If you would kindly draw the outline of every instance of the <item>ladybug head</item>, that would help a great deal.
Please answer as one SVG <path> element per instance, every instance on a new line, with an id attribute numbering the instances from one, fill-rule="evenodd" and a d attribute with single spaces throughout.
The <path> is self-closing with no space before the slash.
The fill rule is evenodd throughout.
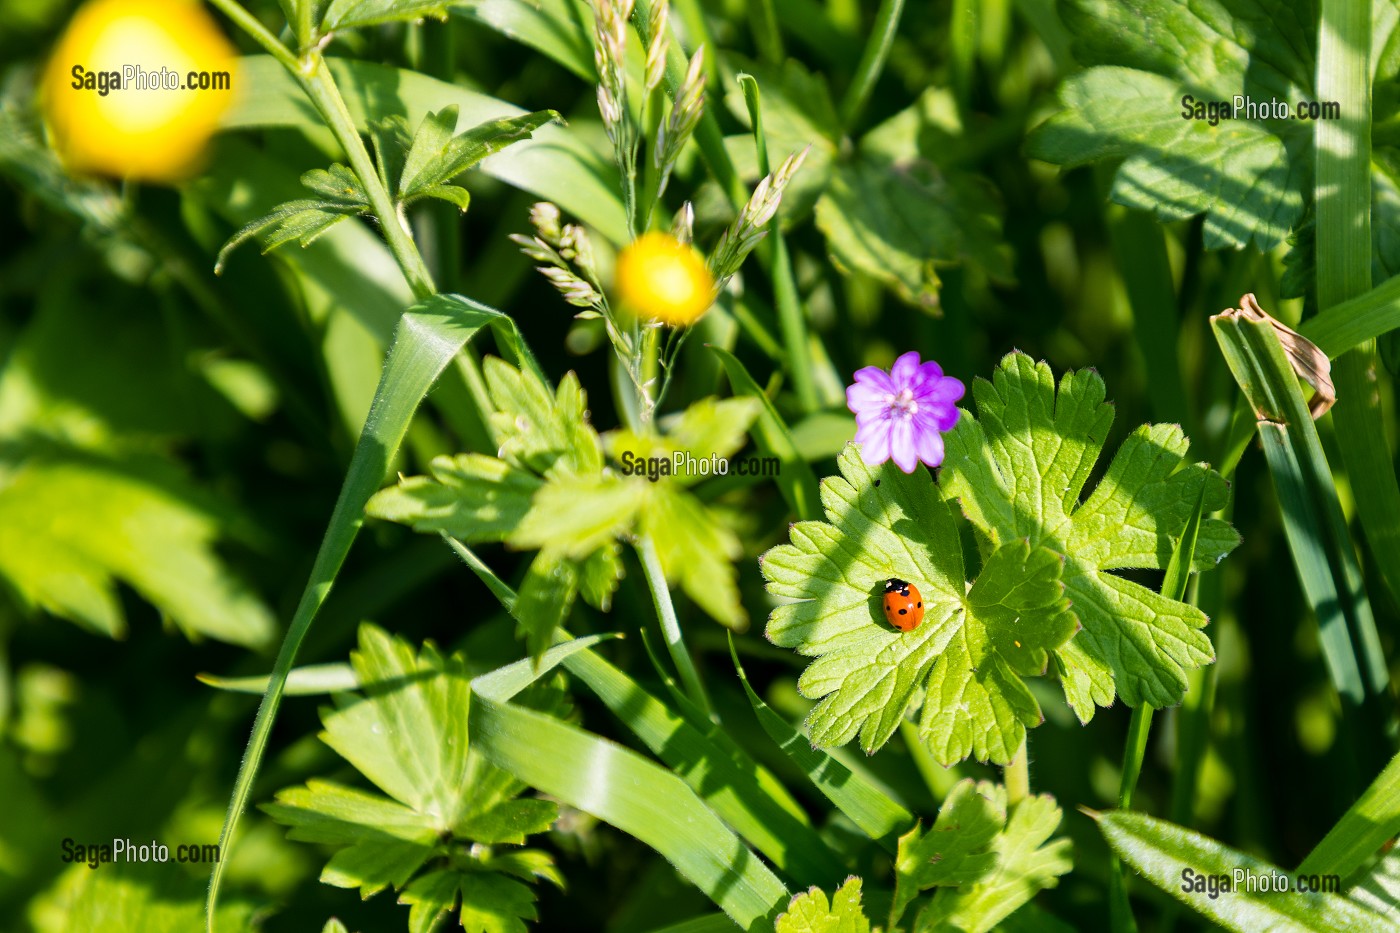
<path id="1" fill-rule="evenodd" d="M 909 585 L 906 581 L 896 578 L 891 578 L 886 581 L 884 589 L 884 593 L 898 593 L 903 596 L 909 596 Z"/>

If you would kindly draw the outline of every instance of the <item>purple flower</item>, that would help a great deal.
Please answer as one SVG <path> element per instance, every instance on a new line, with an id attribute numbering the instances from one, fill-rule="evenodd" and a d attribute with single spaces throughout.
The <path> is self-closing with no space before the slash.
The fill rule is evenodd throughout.
<path id="1" fill-rule="evenodd" d="M 952 429 L 960 416 L 955 403 L 965 394 L 964 384 L 956 378 L 944 376 L 941 367 L 934 361 L 921 363 L 918 352 L 910 351 L 899 357 L 888 373 L 876 367 L 865 367 L 854 374 L 855 383 L 847 388 L 848 407 L 856 416 L 858 428 L 854 439 L 861 447 L 863 460 L 872 467 L 892 458 L 903 472 L 912 473 L 918 460 L 937 468 L 944 459 L 944 445 L 941 433 Z"/>

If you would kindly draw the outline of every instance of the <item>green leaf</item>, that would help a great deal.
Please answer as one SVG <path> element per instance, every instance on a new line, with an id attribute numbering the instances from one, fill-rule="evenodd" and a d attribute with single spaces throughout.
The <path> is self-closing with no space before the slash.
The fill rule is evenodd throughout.
<path id="1" fill-rule="evenodd" d="M 739 661 L 730 635 L 731 655 L 750 703 L 764 730 L 827 798 L 855 825 L 894 854 L 894 840 L 901 827 L 908 826 L 914 821 L 913 815 L 891 799 L 889 794 L 826 753 L 812 747 L 805 737 L 775 712 L 754 692 Z"/>
<path id="2" fill-rule="evenodd" d="M 401 887 L 436 853 L 438 833 L 430 816 L 377 795 L 313 778 L 304 786 L 279 791 L 274 802 L 259 807 L 277 821 L 291 827 L 287 836 L 293 840 L 331 845 L 339 848 L 322 871 L 321 879 L 325 884 L 358 890 L 366 898 L 390 886 Z"/>
<path id="3" fill-rule="evenodd" d="M 862 880 L 858 877 L 850 877 L 835 893 L 829 903 L 823 891 L 815 887 L 793 898 L 786 913 L 779 916 L 775 928 L 776 933 L 869 933 L 871 926 L 862 909 Z"/>
<path id="4" fill-rule="evenodd" d="M 488 158 L 480 165 L 483 172 L 542 199 L 552 201 L 618 245 L 628 240 L 626 220 L 609 165 L 580 137 L 565 127 L 543 126 L 528 140 L 513 147 L 509 157 Z M 415 127 L 426 114 L 456 104 L 460 109 L 459 122 L 469 126 L 525 114 L 519 107 L 414 71 L 332 57 L 325 59 L 357 126 L 362 130 L 387 117 L 398 114 Z M 222 117 L 221 126 L 226 129 L 252 128 L 272 126 L 322 127 L 321 120 L 307 104 L 303 90 L 281 64 L 266 54 L 242 57 L 237 64 L 243 93 Z M 591 47 L 587 57 L 591 68 Z"/>
<path id="5" fill-rule="evenodd" d="M 455 0 L 330 0 L 323 19 L 321 30 L 323 34 L 360 27 L 398 21 L 414 21 L 429 16 L 444 20 Z"/>
<path id="6" fill-rule="evenodd" d="M 170 471 L 56 450 L 43 451 L 8 445 L 0 453 L 0 574 L 24 609 L 47 611 L 114 638 L 126 636 L 126 622 L 115 585 L 120 581 L 132 587 L 192 639 L 206 637 L 250 647 L 265 646 L 275 631 L 271 613 L 242 581 L 233 576 L 214 553 L 214 544 L 229 518 Z"/>
<path id="7" fill-rule="evenodd" d="M 996 857 L 996 867 L 990 874 L 973 883 L 939 890 L 931 903 L 920 912 L 915 924 L 917 933 L 951 928 L 971 933 L 982 933 L 993 928 L 1042 890 L 1057 886 L 1059 877 L 1071 871 L 1070 840 L 1060 839 L 1047 843 L 1061 822 L 1061 811 L 1049 795 L 1030 796 L 1007 809 L 1004 786 L 984 784 L 980 787 L 989 789 L 995 807 L 1007 813 L 1006 826 L 990 846 Z"/>
<path id="8" fill-rule="evenodd" d="M 1359 880 L 1347 892 L 1348 897 L 1357 903 L 1383 917 L 1392 927 L 1400 926 L 1400 850 L 1392 848 Z"/>
<path id="9" fill-rule="evenodd" d="M 351 169 L 336 162 L 329 170 L 315 169 L 309 170 L 301 176 L 301 184 L 326 201 L 345 207 L 354 207 L 366 211 L 370 209 L 369 197 L 360 180 Z"/>
<path id="10" fill-rule="evenodd" d="M 495 357 L 487 357 L 483 363 L 483 372 L 491 398 L 497 409 L 490 418 L 500 441 L 500 458 L 518 468 L 545 475 L 558 464 L 562 472 L 589 475 L 601 470 L 603 461 L 599 439 L 589 423 L 585 396 L 574 373 L 565 374 L 553 396 L 544 380 L 537 373 L 518 369 Z"/>
<path id="11" fill-rule="evenodd" d="M 1061 647 L 1074 631 L 1059 578 L 1060 558 L 1023 540 L 1011 540 L 988 560 L 981 578 L 970 592 L 966 585 L 959 536 L 946 502 L 922 466 L 905 475 L 892 462 L 875 469 L 864 463 L 855 445 L 848 446 L 838 461 L 842 476 L 824 480 L 821 494 L 828 522 L 803 522 L 790 527 L 791 544 L 776 547 L 762 557 L 762 568 L 772 595 L 802 601 L 781 604 L 771 613 L 766 633 L 771 642 L 816 657 L 797 684 L 804 696 L 821 700 L 806 721 L 814 745 L 829 747 L 844 744 L 859 734 L 861 747 L 871 754 L 891 737 L 919 689 L 925 688 L 921 734 L 938 760 L 948 766 L 970 754 L 1002 764 L 1011 760 L 1029 728 L 1043 720 L 1038 705 L 1021 678 L 1044 653 Z M 884 583 L 894 577 L 916 585 L 923 601 L 924 621 L 910 633 L 897 631 L 884 620 L 880 607 Z"/>
<path id="12" fill-rule="evenodd" d="M 293 669 L 288 676 L 285 688 L 286 695 L 320 695 L 338 691 L 354 690 L 358 685 L 358 678 L 349 664 L 338 662 L 316 665 L 309 665 Z M 260 694 L 264 692 L 270 680 L 270 675 L 230 678 L 202 673 L 195 676 L 199 681 L 215 688 L 235 692 Z"/>
<path id="13" fill-rule="evenodd" d="M 677 776 L 633 752 L 547 716 L 477 697 L 470 708 L 474 748 L 491 762 L 544 793 L 607 822 L 655 849 L 741 926 L 753 933 L 768 928 L 788 894 L 780 881 L 698 798 Z"/>
<path id="14" fill-rule="evenodd" d="M 599 473 L 588 476 L 568 474 L 554 476 L 539 489 L 530 503 L 530 510 L 510 537 L 510 545 L 519 548 L 548 548 L 580 561 L 615 543 L 615 539 L 632 528 L 636 514 L 644 505 L 647 495 L 640 482 L 609 474 Z"/>
<path id="15" fill-rule="evenodd" d="M 479 0 L 470 4 L 454 6 L 453 15 L 483 24 L 511 40 L 533 48 L 561 65 L 586 82 L 592 82 L 596 77 L 593 53 L 592 21 L 587 5 L 574 0 Z"/>
<path id="16" fill-rule="evenodd" d="M 14 914 L 16 924 L 26 920 L 25 928 L 40 933 L 67 933 L 75 929 L 109 931 L 113 933 L 186 933 L 203 925 L 199 880 L 184 872 L 172 871 L 170 865 L 116 862 L 94 871 L 85 864 L 69 865 L 44 892 L 36 892 L 26 911 Z M 245 901 L 234 901 L 221 907 L 216 918 L 220 930 L 246 930 L 253 923 L 254 907 Z"/>
<path id="17" fill-rule="evenodd" d="M 363 695 L 335 694 L 336 710 L 323 717 L 323 740 L 385 792 L 420 813 L 432 814 L 440 831 L 450 829 L 464 813 L 469 802 L 469 789 L 464 787 L 467 740 L 464 712 L 470 701 L 469 679 L 459 658 L 443 659 L 429 643 L 417 654 L 409 644 L 369 624 L 360 627 L 359 649 L 350 655 Z"/>
<path id="18" fill-rule="evenodd" d="M 410 933 L 431 933 L 451 909 L 456 906 L 459 889 L 459 874 L 451 871 L 435 871 L 419 876 L 404 888 L 399 897 L 399 903 L 410 905 L 408 926 Z"/>
<path id="19" fill-rule="evenodd" d="M 1060 91 L 1064 109 L 1032 133 L 1028 146 L 1033 157 L 1068 166 L 1121 159 L 1111 192 L 1115 202 L 1154 212 L 1164 221 L 1205 213 L 1204 239 L 1207 249 L 1256 245 L 1266 252 L 1281 242 L 1300 217 L 1312 185 L 1311 124 L 1294 120 L 1222 120 L 1218 126 L 1182 116 L 1182 97 L 1189 94 L 1199 101 L 1232 101 L 1237 94 L 1255 101 L 1311 101 L 1316 18 L 1311 6 L 1253 0 L 1222 0 L 1206 5 L 1185 5 L 1167 0 L 1069 0 L 1060 7 L 1075 40 L 1075 57 L 1090 68 L 1066 79 Z"/>
<path id="20" fill-rule="evenodd" d="M 621 633 L 603 633 L 571 639 L 552 648 L 544 654 L 537 664 L 528 659 L 524 659 L 479 676 L 472 681 L 472 691 L 474 695 L 488 698 L 496 702 L 507 702 L 570 655 L 608 639 L 621 637 Z"/>
<path id="21" fill-rule="evenodd" d="M 922 891 L 934 887 L 954 887 L 972 884 L 986 878 L 997 867 L 997 855 L 991 846 L 1005 826 L 1004 793 L 998 795 L 993 784 L 965 779 L 957 785 L 944 801 L 934 824 L 926 834 L 916 826 L 900 838 L 895 868 L 895 893 L 891 908 L 890 927 L 898 923 L 909 903 Z"/>
<path id="22" fill-rule="evenodd" d="M 926 309 L 937 308 L 940 282 L 936 267 L 970 260 L 982 266 L 994 279 L 1009 280 L 1011 273 L 1008 249 L 1000 243 L 1000 209 L 995 193 L 984 179 L 965 174 L 947 174 L 924 162 L 896 163 L 863 159 L 839 168 L 816 206 L 816 221 L 826 238 L 831 257 L 842 269 L 864 273 L 887 285 L 905 302 Z"/>
<path id="23" fill-rule="evenodd" d="M 732 630 L 743 631 L 748 626 L 748 617 L 739 597 L 735 562 L 741 554 L 741 545 L 736 535 L 718 522 L 696 497 L 679 486 L 669 483 L 656 483 L 648 490 L 638 523 L 638 534 L 652 538 L 667 581 L 679 580 L 682 589 L 707 614 Z M 639 487 L 642 480 L 633 480 Z"/>
<path id="24" fill-rule="evenodd" d="M 532 497 L 545 485 L 533 475 L 495 458 L 473 453 L 435 457 L 430 464 L 430 476 L 402 477 L 396 486 L 387 487 L 374 495 L 366 506 L 366 515 L 409 525 L 418 532 L 444 532 L 464 542 L 501 541 L 510 536 L 530 510 Z"/>
<path id="25" fill-rule="evenodd" d="M 1280 930 L 1366 930 L 1386 928 L 1385 921 L 1375 913 L 1339 895 L 1296 891 L 1295 878 L 1270 864 L 1187 829 L 1132 811 L 1091 813 L 1112 849 L 1151 883 L 1218 925 L 1235 931 Z M 1252 873 L 1257 881 L 1285 877 L 1287 891 L 1250 891 L 1235 880 L 1235 871 Z M 1214 898 L 1208 896 L 1206 885 L 1211 876 L 1227 876 L 1228 886 Z"/>
<path id="26" fill-rule="evenodd" d="M 336 708 L 322 710 L 322 739 L 393 799 L 320 780 L 282 791 L 265 809 L 273 818 L 291 827 L 290 838 L 338 847 L 321 876 L 324 883 L 359 889 L 365 898 L 389 886 L 405 890 L 406 901 L 417 905 L 410 922 L 428 922 L 435 916 L 443 881 L 430 873 L 410 884 L 410 880 L 430 859 L 451 855 L 464 891 L 479 885 L 486 892 L 480 910 L 493 901 L 492 891 L 514 891 L 515 881 L 504 887 L 484 874 L 495 871 L 477 850 L 452 855 L 467 842 L 489 845 L 523 842 L 527 835 L 547 830 L 557 816 L 557 807 L 549 801 L 510 799 L 522 786 L 469 751 L 467 725 L 472 696 L 461 657 L 442 658 L 429 643 L 419 650 L 367 623 L 360 628 L 359 649 L 350 656 L 361 693 L 335 695 Z M 534 895 L 525 889 L 525 905 L 531 905 Z M 509 865 L 506 870 L 519 874 L 520 866 Z"/>
<path id="27" fill-rule="evenodd" d="M 399 199 L 408 202 L 447 182 L 489 156 L 523 140 L 529 139 L 536 130 L 549 123 L 561 121 L 560 115 L 552 109 L 503 118 L 478 125 L 458 135 L 452 135 L 458 121 L 458 108 L 454 105 L 426 116 L 420 125 L 407 156 L 397 190 Z"/>
<path id="28" fill-rule="evenodd" d="M 1345 708 L 1379 730 L 1384 719 L 1394 719 L 1387 668 L 1371 606 L 1362 584 L 1360 568 L 1329 465 L 1312 418 L 1298 386 L 1298 380 L 1272 325 L 1225 311 L 1211 318 L 1211 326 L 1229 367 L 1255 414 L 1256 424 L 1278 495 L 1286 537 L 1305 597 L 1316 615 L 1324 660 Z"/>
<path id="29" fill-rule="evenodd" d="M 528 568 L 512 613 L 520 623 L 531 658 L 539 658 L 552 643 L 555 631 L 567 620 L 578 590 L 578 565 L 555 550 L 543 550 L 538 552 Z"/>
<path id="30" fill-rule="evenodd" d="M 513 799 L 500 802 L 491 807 L 464 820 L 454 831 L 457 835 L 467 837 L 482 844 L 491 845 L 506 843 L 523 844 L 526 836 L 547 831 L 558 817 L 558 806 L 552 802 L 538 799 Z"/>
<path id="31" fill-rule="evenodd" d="M 466 933 L 529 933 L 522 919 L 536 920 L 534 904 L 535 896 L 531 888 L 499 873 L 477 875 L 461 882 L 461 924 Z"/>
<path id="32" fill-rule="evenodd" d="M 344 206 L 324 200 L 301 199 L 282 203 L 267 214 L 243 226 L 223 245 L 216 259 L 215 274 L 221 274 L 229 255 L 240 245 L 253 237 L 271 230 L 263 239 L 263 254 L 296 239 L 303 247 L 308 246 L 339 222 L 363 212 L 363 208 Z"/>
<path id="33" fill-rule="evenodd" d="M 1109 705 L 1116 690 L 1131 707 L 1144 702 L 1159 708 L 1180 703 L 1188 670 L 1214 660 L 1201 611 L 1106 571 L 1136 568 L 1166 568 L 1179 538 L 1202 495 L 1206 512 L 1223 508 L 1228 498 L 1228 484 L 1205 464 L 1185 465 L 1188 441 L 1177 425 L 1144 425 L 1130 435 L 1113 458 L 1101 483 L 1084 503 L 1078 502 L 1114 417 L 1101 379 L 1092 369 L 1065 374 L 1057 391 L 1049 367 L 1018 352 L 1004 356 L 991 382 L 979 379 L 973 387 L 979 418 L 964 417 L 946 437 L 946 457 L 939 481 L 948 495 L 957 497 L 968 519 L 997 545 L 1021 539 L 1064 556 L 1063 584 L 1082 630 L 1065 646 L 1057 646 L 1056 663 L 1068 700 L 1082 722 L 1091 719 L 1095 705 Z M 1202 521 L 1193 564 L 1198 570 L 1210 569 L 1238 543 L 1238 535 L 1221 519 Z"/>

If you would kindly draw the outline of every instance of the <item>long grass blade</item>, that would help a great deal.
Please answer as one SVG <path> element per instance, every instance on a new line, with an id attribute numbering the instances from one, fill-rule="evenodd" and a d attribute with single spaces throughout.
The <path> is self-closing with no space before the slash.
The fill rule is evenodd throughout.
<path id="1" fill-rule="evenodd" d="M 1319 32 L 1317 93 L 1320 99 L 1340 102 L 1341 119 L 1319 121 L 1316 125 L 1317 297 L 1320 310 L 1367 293 L 1371 287 L 1371 117 L 1370 54 L 1372 5 L 1351 0 L 1322 0 Z M 1338 400 L 1333 413 L 1337 442 L 1358 504 L 1357 513 L 1375 561 L 1392 594 L 1400 598 L 1400 488 L 1386 440 L 1384 418 L 1375 384 L 1379 362 L 1374 342 L 1367 339 L 1340 356 L 1332 368 Z"/>
<path id="2" fill-rule="evenodd" d="M 1388 841 L 1400 832 L 1400 755 L 1397 755 L 1304 860 L 1298 869 L 1298 873 L 1335 873 L 1345 878 L 1360 867 Z"/>
<path id="3" fill-rule="evenodd" d="M 1284 875 L 1278 868 L 1190 830 L 1132 811 L 1090 812 L 1112 849 L 1151 883 L 1225 929 L 1250 933 L 1262 930 L 1314 931 L 1373 930 L 1385 928 L 1379 916 L 1339 895 L 1296 891 L 1247 891 L 1242 881 L 1245 871 L 1262 880 Z M 1203 887 L 1212 876 L 1217 884 L 1214 898 Z M 1233 885 L 1229 891 L 1221 891 L 1219 876 L 1227 877 Z M 1203 886 L 1199 892 L 1188 884 L 1200 876 Z"/>
<path id="4" fill-rule="evenodd" d="M 1186 595 L 1203 513 L 1205 486 L 1203 482 L 1193 511 L 1166 569 L 1160 593 L 1174 600 L 1183 601 Z M 1153 717 L 1153 706 L 1142 704 L 1133 710 L 1125 746 L 1118 805 L 1121 810 L 1129 810 L 1144 759 Z M 1117 933 L 1129 933 L 1137 928 L 1128 897 L 1127 882 L 1121 862 L 1116 859 L 1111 863 L 1110 880 L 1110 926 Z"/>
<path id="5" fill-rule="evenodd" d="M 774 917 L 787 904 L 788 890 L 751 850 L 676 775 L 633 752 L 545 715 L 482 698 L 474 698 L 470 715 L 471 743 L 485 758 L 522 781 L 633 836 L 660 853 L 746 931 L 771 930 Z"/>
<path id="6" fill-rule="evenodd" d="M 641 741 L 697 793 L 708 805 L 751 845 L 800 885 L 833 886 L 845 876 L 839 860 L 811 826 L 805 813 L 774 776 L 732 745 L 704 734 L 645 691 L 626 674 L 591 651 L 572 656 L 565 663 L 567 669 L 585 683 Z"/>
<path id="7" fill-rule="evenodd" d="M 363 522 L 364 505 L 381 484 L 421 400 L 451 360 L 483 326 L 495 327 L 502 345 L 520 355 L 516 362 L 538 368 L 519 338 L 512 321 L 501 313 L 460 296 L 438 295 L 407 310 L 398 325 L 375 396 L 307 583 L 276 659 L 270 681 L 258 709 L 249 743 L 235 782 L 220 841 L 221 853 L 229 854 L 239 820 L 247 804 L 298 649 L 329 592 Z M 206 907 L 210 933 L 213 929 L 218 894 L 227 858 L 217 861 L 211 874 Z"/>
<path id="8" fill-rule="evenodd" d="M 771 709 L 753 690 L 739 661 L 731 635 L 730 642 L 731 656 L 750 703 L 763 729 L 826 797 L 859 828 L 890 853 L 896 852 L 898 836 L 908 830 L 915 820 L 913 815 L 826 753 L 812 747 L 809 740 Z"/>
<path id="9" fill-rule="evenodd" d="M 1231 311 L 1213 316 L 1212 326 L 1230 368 L 1253 409 L 1283 513 L 1286 534 L 1304 593 L 1318 620 L 1323 651 L 1334 686 L 1342 698 L 1348 724 L 1360 713 L 1367 722 L 1354 724 L 1372 745 L 1387 717 L 1388 676 L 1369 602 L 1363 589 L 1358 562 L 1338 499 L 1336 488 L 1313 421 L 1275 331 L 1267 323 L 1247 319 Z"/>

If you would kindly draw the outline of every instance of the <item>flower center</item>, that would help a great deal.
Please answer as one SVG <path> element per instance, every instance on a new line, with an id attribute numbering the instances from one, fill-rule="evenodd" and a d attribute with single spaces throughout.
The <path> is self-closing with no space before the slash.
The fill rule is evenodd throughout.
<path id="1" fill-rule="evenodd" d="M 912 389 L 905 388 L 897 393 L 886 393 L 884 400 L 893 418 L 897 417 L 905 421 L 911 420 L 918 411 L 918 402 L 914 399 Z"/>

